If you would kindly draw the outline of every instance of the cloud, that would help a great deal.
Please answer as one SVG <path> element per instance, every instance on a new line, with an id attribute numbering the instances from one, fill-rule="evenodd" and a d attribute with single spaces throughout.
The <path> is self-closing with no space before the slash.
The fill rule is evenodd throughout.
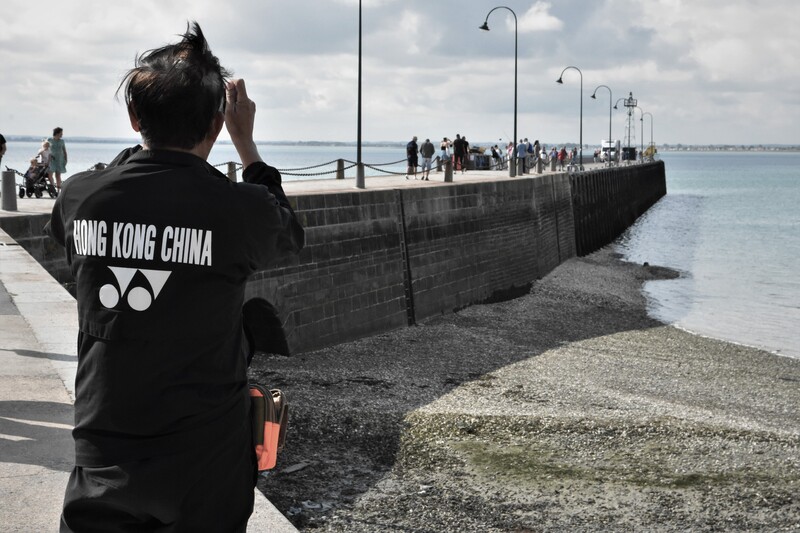
<path id="1" fill-rule="evenodd" d="M 136 54 L 174 40 L 190 20 L 198 20 L 221 63 L 246 80 L 248 89 L 258 105 L 256 136 L 263 140 L 296 139 L 353 140 L 355 136 L 358 42 L 358 0 L 230 0 L 223 4 L 209 0 L 140 0 L 124 3 L 95 0 L 40 0 L 5 0 L 0 27 L 0 131 L 7 135 L 46 135 L 58 124 L 71 136 L 131 136 L 124 109 L 113 97 L 122 76 L 132 65 Z M 584 140 L 608 136 L 608 102 L 605 94 L 596 101 L 588 98 L 595 86 L 607 84 L 617 98 L 633 92 L 641 107 L 655 116 L 655 136 L 663 142 L 800 142 L 793 117 L 800 116 L 800 39 L 795 38 L 800 16 L 794 0 L 751 3 L 744 0 L 595 0 L 519 0 L 513 6 L 519 18 L 518 92 L 519 134 L 551 142 L 577 141 L 580 81 L 576 72 L 566 73 L 563 86 L 554 82 L 563 68 L 571 64 L 582 69 Z M 477 141 L 510 136 L 513 120 L 514 18 L 503 8 L 493 12 L 488 34 L 477 29 L 496 3 L 479 6 L 459 0 L 363 0 L 363 89 L 364 133 L 367 140 L 404 140 L 413 134 L 432 138 L 463 133 Z M 30 24 L 43 16 L 58 22 L 59 32 L 42 32 Z M 614 112 L 614 131 L 621 131 L 622 118 Z"/>
<path id="2" fill-rule="evenodd" d="M 564 23 L 558 18 L 550 14 L 550 10 L 552 6 L 549 2 L 536 1 L 520 18 L 519 17 L 519 33 L 547 31 L 555 31 L 560 30 L 564 27 Z"/>

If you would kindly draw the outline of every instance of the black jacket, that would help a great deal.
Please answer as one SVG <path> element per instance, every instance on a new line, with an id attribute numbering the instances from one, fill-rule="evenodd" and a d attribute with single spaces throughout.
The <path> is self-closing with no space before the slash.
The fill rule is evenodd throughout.
<path id="1" fill-rule="evenodd" d="M 77 174 L 66 180 L 53 208 L 48 234 L 66 248 L 67 260 L 76 283 L 79 323 L 75 413 L 76 462 L 80 466 L 100 466 L 173 453 L 223 434 L 247 418 L 248 404 L 241 313 L 247 277 L 281 256 L 301 250 L 305 236 L 282 189 L 279 171 L 262 163 L 251 164 L 242 174 L 246 183 L 234 183 L 194 154 L 170 151 L 127 149 L 107 169 Z"/>

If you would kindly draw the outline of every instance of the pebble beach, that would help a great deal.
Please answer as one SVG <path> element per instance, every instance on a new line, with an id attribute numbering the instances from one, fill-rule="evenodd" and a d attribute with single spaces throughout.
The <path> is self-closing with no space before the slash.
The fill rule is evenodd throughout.
<path id="1" fill-rule="evenodd" d="M 694 335 L 649 318 L 641 288 L 643 281 L 673 278 L 679 273 L 664 268 L 623 262 L 610 246 L 587 257 L 571 259 L 534 284 L 529 294 L 513 300 L 474 306 L 427 320 L 415 326 L 292 357 L 258 354 L 251 369 L 251 379 L 288 393 L 292 411 L 287 445 L 275 470 L 259 477 L 259 488 L 299 529 L 338 532 L 411 531 L 417 532 L 650 531 L 800 531 L 800 361 L 748 347 Z"/>

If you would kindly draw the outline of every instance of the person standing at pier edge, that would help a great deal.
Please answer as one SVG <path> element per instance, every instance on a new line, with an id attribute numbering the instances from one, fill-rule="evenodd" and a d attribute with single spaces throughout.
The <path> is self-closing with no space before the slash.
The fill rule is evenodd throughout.
<path id="1" fill-rule="evenodd" d="M 60 126 L 53 129 L 53 136 L 46 141 L 50 143 L 51 156 L 50 159 L 49 172 L 55 179 L 57 192 L 61 190 L 61 174 L 66 172 L 66 166 L 68 158 L 65 143 L 63 139 L 63 130 Z"/>
<path id="2" fill-rule="evenodd" d="M 526 170 L 527 144 L 523 139 L 520 139 L 517 148 L 517 160 L 518 158 L 517 165 L 521 159 L 522 165 L 522 169 L 521 173 L 524 174 Z"/>
<path id="3" fill-rule="evenodd" d="M 454 166 L 453 171 L 461 169 L 463 174 L 465 162 L 466 149 L 464 141 L 458 133 L 456 138 L 453 142 L 454 162 Z"/>
<path id="4" fill-rule="evenodd" d="M 449 148 L 450 146 L 450 141 L 445 136 L 440 144 L 440 160 L 442 161 L 442 165 L 446 168 L 447 163 L 451 157 Z"/>
<path id="5" fill-rule="evenodd" d="M 413 174 L 415 180 L 417 179 L 416 174 L 416 169 L 418 165 L 418 152 L 417 137 L 413 136 L 412 140 L 407 144 L 406 148 L 407 162 L 408 165 L 406 177 L 407 180 L 409 174 Z"/>
<path id="6" fill-rule="evenodd" d="M 494 170 L 499 170 L 501 167 L 501 157 L 497 145 L 491 146 L 492 168 Z"/>
<path id="7" fill-rule="evenodd" d="M 140 54 L 117 91 L 123 90 L 132 129 L 142 135 L 142 145 L 124 150 L 105 169 L 78 173 L 67 180 L 56 200 L 47 232 L 66 249 L 68 263 L 76 282 L 79 323 L 74 436 L 76 462 L 66 486 L 60 532 L 199 531 L 244 532 L 253 509 L 257 472 L 251 425 L 242 309 L 248 276 L 279 258 L 300 251 L 305 235 L 283 191 L 279 172 L 263 162 L 253 139 L 255 103 L 248 98 L 244 80 L 225 80 L 230 76 L 210 50 L 198 23 L 191 23 L 179 42 Z M 206 161 L 224 125 L 243 165 L 243 183 L 232 182 Z"/>
<path id="8" fill-rule="evenodd" d="M 0 164 L 2 161 L 3 155 L 4 155 L 7 149 L 7 145 L 5 137 L 1 134 L 0 135 Z"/>
<path id="9" fill-rule="evenodd" d="M 420 153 L 423 159 L 422 166 L 423 180 L 429 180 L 429 176 L 432 162 L 432 158 L 435 152 L 435 147 L 430 141 L 430 139 L 426 139 L 423 143 L 420 148 Z"/>

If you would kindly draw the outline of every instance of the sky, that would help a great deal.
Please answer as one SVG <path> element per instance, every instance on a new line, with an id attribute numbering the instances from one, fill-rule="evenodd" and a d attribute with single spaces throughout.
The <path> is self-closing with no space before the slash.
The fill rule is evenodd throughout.
<path id="1" fill-rule="evenodd" d="M 612 137 L 627 139 L 627 114 L 621 99 L 633 95 L 639 107 L 633 109 L 632 135 L 636 141 L 676 144 L 800 144 L 800 11 L 795 0 L 503 0 L 362 0 L 362 140 L 368 142 L 452 138 L 459 132 L 473 141 L 507 142 L 514 134 L 515 32 L 517 37 L 517 136 L 553 143 L 577 143 L 598 146 L 612 128 Z M 255 138 L 262 141 L 356 141 L 357 130 L 358 50 L 358 0 L 137 0 L 133 2 L 78 0 L 4 0 L 0 26 L 0 134 L 48 136 L 56 126 L 64 127 L 65 137 L 134 138 L 122 100 L 114 96 L 121 80 L 138 54 L 177 40 L 190 20 L 199 22 L 213 51 L 236 78 L 243 78 L 257 109 Z M 478 29 L 488 15 L 489 32 Z"/>

